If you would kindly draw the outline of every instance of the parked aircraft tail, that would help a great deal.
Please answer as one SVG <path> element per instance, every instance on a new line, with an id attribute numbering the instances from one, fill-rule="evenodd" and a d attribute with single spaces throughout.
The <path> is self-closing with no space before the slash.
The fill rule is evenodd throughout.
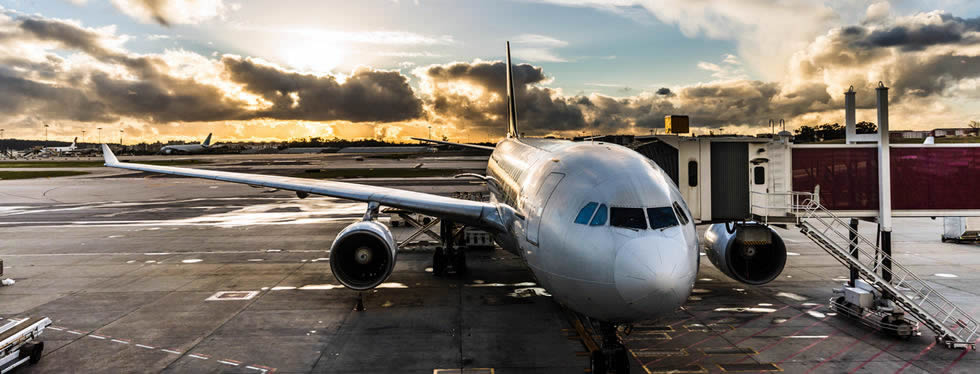
<path id="1" fill-rule="evenodd" d="M 206 139 L 200 144 L 204 146 L 209 146 L 211 142 L 212 133 L 208 133 L 210 134 L 206 137 Z"/>
<path id="2" fill-rule="evenodd" d="M 507 137 L 520 137 L 517 121 L 516 104 L 512 67 L 511 61 L 510 46 L 509 41 L 506 44 L 506 55 L 507 59 L 506 64 L 507 96 L 508 100 L 509 123 Z"/>

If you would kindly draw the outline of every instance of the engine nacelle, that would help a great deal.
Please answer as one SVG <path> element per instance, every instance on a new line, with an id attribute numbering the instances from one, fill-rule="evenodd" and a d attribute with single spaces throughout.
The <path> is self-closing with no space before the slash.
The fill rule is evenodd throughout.
<path id="1" fill-rule="evenodd" d="M 786 261 L 786 250 L 784 242 L 773 229 L 765 225 L 750 222 L 742 224 L 711 224 L 705 234 L 706 253 L 708 258 L 714 266 L 730 277 L 740 282 L 753 285 L 759 285 L 767 283 L 779 276 L 783 269 Z"/>
<path id="2" fill-rule="evenodd" d="M 330 250 L 330 261 L 331 269 L 336 279 L 346 287 L 356 290 L 366 290 L 376 287 L 386 280 L 392 273 L 396 259 L 397 245 L 389 229 L 385 226 L 375 221 L 360 221 L 348 226 L 339 233 L 333 243 Z"/>

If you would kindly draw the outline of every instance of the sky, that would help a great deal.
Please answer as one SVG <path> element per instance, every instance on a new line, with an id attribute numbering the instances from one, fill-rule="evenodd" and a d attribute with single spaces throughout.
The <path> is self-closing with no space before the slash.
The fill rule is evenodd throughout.
<path id="1" fill-rule="evenodd" d="M 123 134 L 125 143 L 200 139 L 212 132 L 223 141 L 271 141 L 314 136 L 404 141 L 413 136 L 433 136 L 473 142 L 499 139 L 506 131 L 504 44 L 511 41 L 520 128 L 530 136 L 571 136 L 600 133 L 647 134 L 663 126 L 665 114 L 689 114 L 695 133 L 767 133 L 769 120 L 783 119 L 789 131 L 802 125 L 843 122 L 843 93 L 852 85 L 857 92 L 858 120 L 876 121 L 874 89 L 880 81 L 889 87 L 891 129 L 959 128 L 980 117 L 980 1 L 751 0 L 722 2 L 703 0 L 370 0 L 356 1 L 116 0 L 0 0 L 0 125 L 6 137 L 41 139 L 65 140 L 84 135 L 83 141 L 109 140 Z"/>

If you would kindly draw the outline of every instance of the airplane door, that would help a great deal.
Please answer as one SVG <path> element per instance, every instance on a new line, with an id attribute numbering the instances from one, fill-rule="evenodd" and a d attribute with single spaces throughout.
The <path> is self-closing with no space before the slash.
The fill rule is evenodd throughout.
<path id="1" fill-rule="evenodd" d="M 541 216 L 552 194 L 564 176 L 562 173 L 550 173 L 548 177 L 544 180 L 535 194 L 528 207 L 526 237 L 528 241 L 535 245 L 538 245 L 538 237 L 540 226 Z"/>

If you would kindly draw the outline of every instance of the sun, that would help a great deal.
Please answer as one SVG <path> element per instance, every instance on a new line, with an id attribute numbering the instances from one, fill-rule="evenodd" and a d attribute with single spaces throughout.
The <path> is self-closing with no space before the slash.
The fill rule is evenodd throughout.
<path id="1" fill-rule="evenodd" d="M 310 71 L 323 74 L 329 73 L 343 62 L 348 53 L 345 47 L 337 43 L 313 40 L 306 40 L 300 43 L 283 45 L 279 53 L 284 63 L 297 70 Z"/>

